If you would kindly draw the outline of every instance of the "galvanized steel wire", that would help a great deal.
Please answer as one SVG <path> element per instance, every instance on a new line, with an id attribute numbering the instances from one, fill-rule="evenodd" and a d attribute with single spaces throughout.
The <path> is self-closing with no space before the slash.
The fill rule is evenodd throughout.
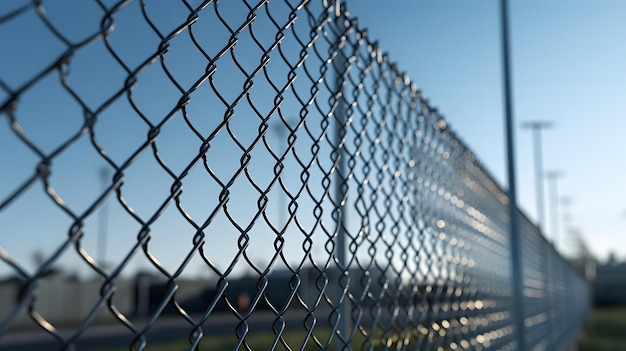
<path id="1" fill-rule="evenodd" d="M 211 323 L 229 325 L 230 349 L 252 349 L 255 332 L 271 335 L 264 349 L 453 350 L 517 350 L 516 333 L 524 332 L 530 350 L 559 350 L 571 344 L 586 315 L 589 300 L 585 281 L 522 216 L 525 330 L 518 330 L 514 323 L 507 195 L 415 86 L 378 47 L 341 5 L 318 1 L 179 1 L 165 2 L 96 0 L 71 8 L 53 1 L 25 1 L 2 5 L 0 28 L 4 61 L 0 70 L 0 175 L 0 267 L 5 283 L 17 285 L 7 310 L 0 313 L 0 341 L 18 328 L 32 327 L 53 337 L 59 349 L 72 348 L 94 325 L 112 323 L 125 326 L 127 345 L 138 350 L 155 344 L 150 333 L 164 318 L 180 320 L 189 349 L 200 348 L 216 334 Z M 73 282 L 91 280 L 98 288 L 87 298 L 89 307 L 64 320 L 40 302 L 50 295 L 50 272 L 63 268 L 74 273 Z M 148 281 L 149 304 L 139 309 L 142 273 Z M 44 248 L 34 268 L 25 252 L 28 246 Z M 188 281 L 203 282 L 193 291 Z"/>

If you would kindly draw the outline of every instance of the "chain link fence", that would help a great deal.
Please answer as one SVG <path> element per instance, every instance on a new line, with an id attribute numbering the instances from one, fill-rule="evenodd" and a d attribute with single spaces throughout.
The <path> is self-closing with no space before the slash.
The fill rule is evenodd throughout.
<path id="1" fill-rule="evenodd" d="M 406 75 L 396 67 L 341 5 L 324 1 L 97 1 L 50 2 L 36 1 L 1 2 L 0 135 L 0 344 L 5 348 L 91 349 L 121 346 L 142 350 L 169 344 L 170 349 L 295 350 L 516 350 L 518 333 L 523 333 L 529 350 L 565 350 L 573 344 L 589 305 L 586 283 L 525 218 L 521 217 L 524 329 L 515 326 L 507 196 Z"/>

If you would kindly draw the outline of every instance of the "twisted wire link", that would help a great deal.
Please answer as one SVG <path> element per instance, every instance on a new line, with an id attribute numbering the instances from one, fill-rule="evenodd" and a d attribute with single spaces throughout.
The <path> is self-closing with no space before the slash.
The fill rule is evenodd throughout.
<path id="1" fill-rule="evenodd" d="M 9 296 L 0 302 L 0 347 L 9 345 L 12 336 L 24 332 L 47 337 L 49 348 L 74 349 L 89 348 L 90 332 L 108 324 L 120 327 L 114 339 L 136 351 L 159 344 L 165 329 L 186 349 L 279 350 L 517 350 L 517 333 L 522 333 L 533 350 L 561 349 L 571 343 L 587 311 L 587 290 L 583 280 L 522 214 L 524 329 L 518 329 L 514 323 L 507 195 L 414 84 L 379 48 L 340 2 L 287 0 L 191 1 L 151 2 L 143 0 L 85 1 L 70 9 L 52 1 L 33 0 L 0 5 L 0 47 L 6 49 L 0 69 L 0 121 L 0 175 L 0 296 Z"/>

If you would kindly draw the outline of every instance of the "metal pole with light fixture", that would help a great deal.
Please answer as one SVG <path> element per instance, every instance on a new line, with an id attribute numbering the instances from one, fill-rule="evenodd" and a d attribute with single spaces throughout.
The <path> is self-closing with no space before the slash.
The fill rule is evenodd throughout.
<path id="1" fill-rule="evenodd" d="M 107 248 L 108 217 L 108 203 L 105 199 L 102 204 L 98 217 L 98 235 L 97 258 L 98 264 L 103 268 L 107 268 L 106 258 Z M 109 176 L 110 173 L 107 167 L 103 166 L 98 170 L 98 174 L 100 178 L 101 186 L 103 192 L 106 192 L 108 182 L 110 181 Z"/>
<path id="2" fill-rule="evenodd" d="M 559 237 L 560 239 L 559 230 L 560 229 L 559 222 L 559 208 L 558 185 L 558 178 L 563 177 L 563 172 L 559 171 L 547 171 L 546 174 L 548 189 L 548 195 L 550 199 L 550 217 L 552 237 L 554 247 L 558 252 L 559 246 Z"/>
<path id="3" fill-rule="evenodd" d="M 280 189 L 278 197 L 277 208 L 278 206 L 278 220 L 277 229 L 284 225 L 286 225 L 287 211 L 287 194 L 282 193 L 282 188 L 280 184 L 277 184 L 278 189 Z M 283 140 L 286 140 L 286 134 L 287 127 L 283 124 L 282 124 L 279 119 L 278 123 L 272 125 L 271 129 L 275 134 L 280 143 L 278 148 L 279 152 L 283 146 Z M 284 147 L 287 149 L 288 145 Z"/>
<path id="4" fill-rule="evenodd" d="M 511 269 L 512 277 L 511 277 L 513 289 L 512 294 L 513 315 L 516 331 L 516 337 L 518 349 L 524 351 L 526 350 L 523 305 L 523 284 L 521 242 L 519 226 L 519 215 L 517 207 L 515 169 L 513 115 L 511 78 L 509 44 L 507 0 L 500 0 L 502 57 L 504 105 L 506 142 L 507 152 L 508 186 L 507 196 L 509 201 L 508 206 L 509 210 L 510 226 Z"/>
<path id="5" fill-rule="evenodd" d="M 570 196 L 562 196 L 559 200 L 560 209 L 561 215 L 563 236 L 566 238 L 565 242 L 570 244 L 567 248 L 572 250 L 572 254 L 576 250 L 574 246 L 572 246 L 573 241 L 571 236 L 573 229 L 572 221 L 571 206 L 574 202 L 574 198 Z"/>
<path id="6" fill-rule="evenodd" d="M 536 177 L 535 183 L 537 208 L 537 226 L 542 233 L 542 228 L 545 224 L 544 192 L 543 183 L 543 174 L 541 132 L 544 129 L 552 127 L 552 123 L 547 121 L 528 121 L 522 123 L 522 128 L 531 129 L 533 133 L 534 149 L 534 158 Z"/>

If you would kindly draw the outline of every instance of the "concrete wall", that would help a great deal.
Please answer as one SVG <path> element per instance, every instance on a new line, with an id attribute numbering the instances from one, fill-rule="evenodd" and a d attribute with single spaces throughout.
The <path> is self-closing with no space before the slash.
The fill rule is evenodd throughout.
<path id="1" fill-rule="evenodd" d="M 100 298 L 101 281 L 84 281 L 70 280 L 59 277 L 48 277 L 38 281 L 36 297 L 33 301 L 34 309 L 49 322 L 56 327 L 62 327 L 66 325 L 77 325 L 87 318 L 92 311 L 96 309 L 96 315 L 93 322 L 101 322 L 115 319 L 105 303 L 96 308 Z M 135 311 L 135 282 L 130 280 L 122 280 L 115 283 L 115 293 L 113 299 L 115 305 L 122 313 L 132 315 Z M 4 321 L 14 310 L 20 288 L 20 283 L 15 281 L 0 283 L 0 321 Z M 11 326 L 18 328 L 31 327 L 36 325 L 28 313 L 28 304 L 21 309 Z"/>

